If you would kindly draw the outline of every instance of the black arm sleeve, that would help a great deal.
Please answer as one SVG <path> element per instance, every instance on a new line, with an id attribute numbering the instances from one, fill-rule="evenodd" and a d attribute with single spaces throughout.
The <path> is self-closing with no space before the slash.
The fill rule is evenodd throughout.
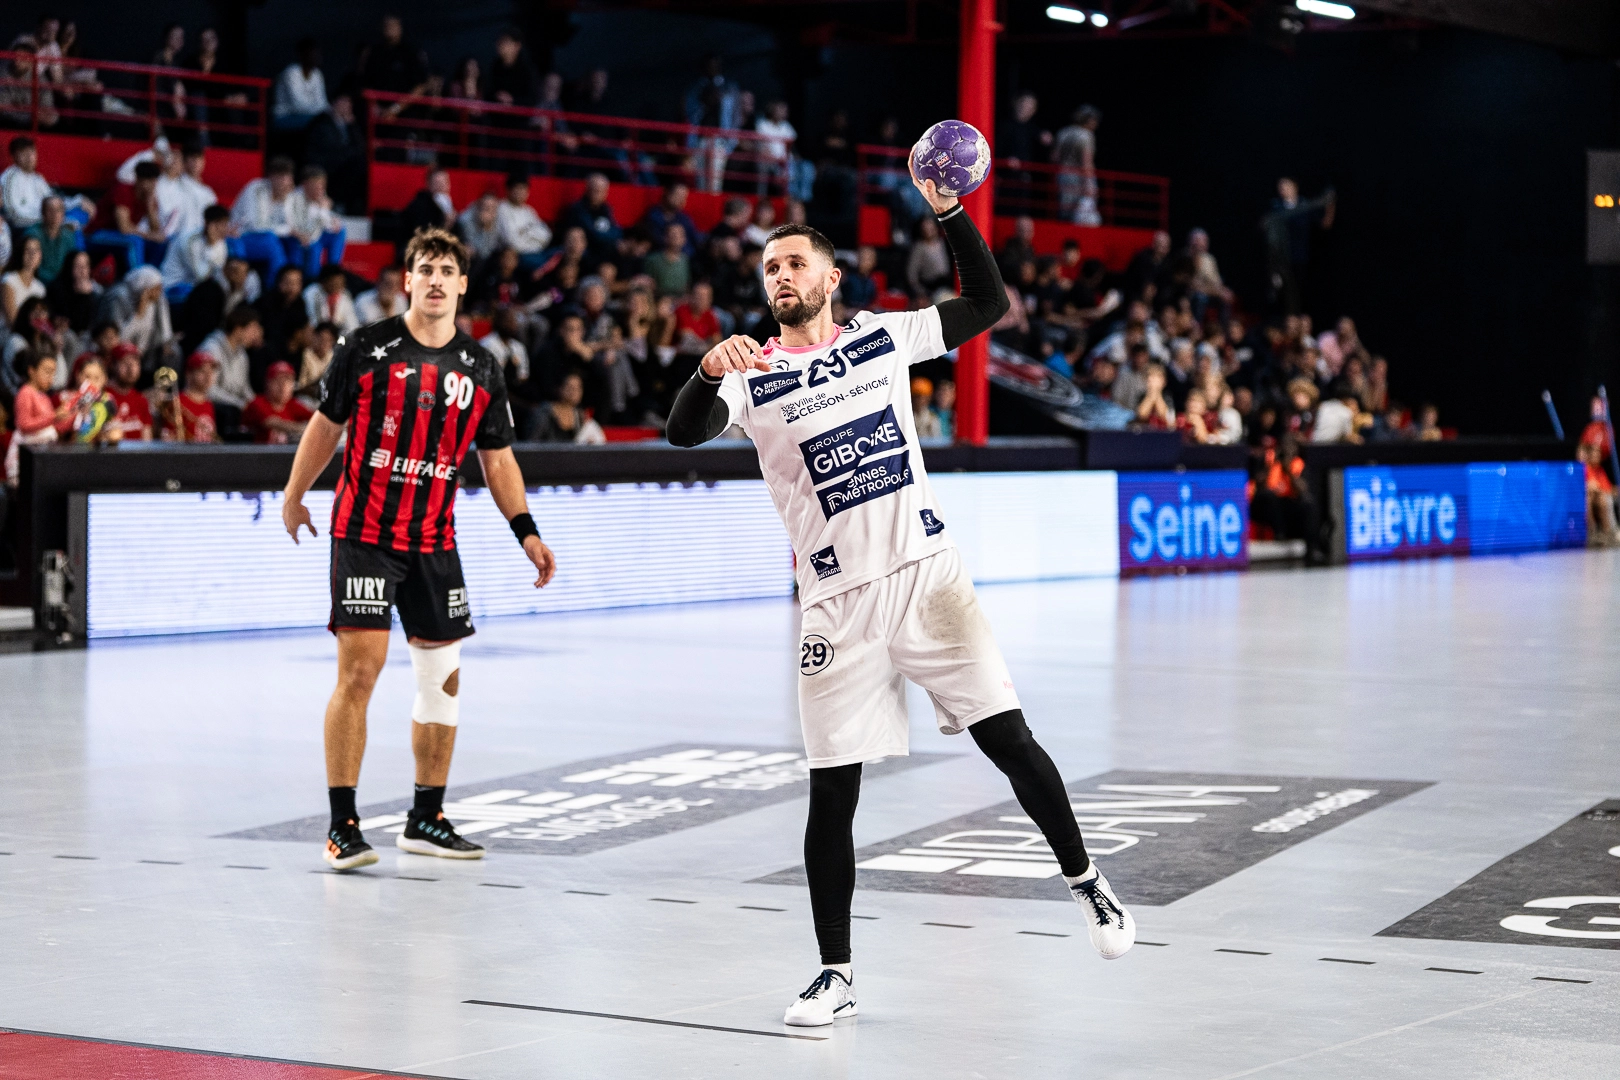
<path id="1" fill-rule="evenodd" d="M 692 447 L 716 438 L 730 425 L 730 408 L 718 395 L 720 384 L 703 379 L 700 369 L 678 392 L 666 424 L 666 439 L 673 446 Z"/>
<path id="2" fill-rule="evenodd" d="M 953 349 L 992 327 L 1011 307 L 1000 272 L 986 242 L 964 209 L 959 205 L 938 218 L 946 240 L 952 252 L 959 278 L 961 296 L 937 304 L 946 349 Z"/>

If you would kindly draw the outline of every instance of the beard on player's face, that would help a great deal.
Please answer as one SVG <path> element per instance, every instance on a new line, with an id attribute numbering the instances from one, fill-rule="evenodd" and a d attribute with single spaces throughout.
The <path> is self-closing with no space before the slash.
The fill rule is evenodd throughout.
<path id="1" fill-rule="evenodd" d="M 795 289 L 790 296 L 780 298 L 773 296 L 770 302 L 770 309 L 773 317 L 781 327 L 802 327 L 818 317 L 826 305 L 826 293 L 824 287 L 816 286 L 807 294 L 801 294 Z M 790 286 L 779 286 L 778 291 L 793 288 Z"/>

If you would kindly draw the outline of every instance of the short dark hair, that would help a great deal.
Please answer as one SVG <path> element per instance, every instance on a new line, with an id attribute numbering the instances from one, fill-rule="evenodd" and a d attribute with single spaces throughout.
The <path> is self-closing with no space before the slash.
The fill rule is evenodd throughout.
<path id="1" fill-rule="evenodd" d="M 320 270 L 318 276 L 318 280 L 324 282 L 336 277 L 347 279 L 343 266 L 337 263 L 327 263 Z"/>
<path id="2" fill-rule="evenodd" d="M 809 241 L 813 250 L 822 255 L 830 262 L 835 261 L 836 253 L 833 243 L 820 231 L 807 225 L 785 224 L 772 229 L 766 236 L 766 246 L 773 242 L 793 237 L 804 237 Z"/>
<path id="3" fill-rule="evenodd" d="M 114 322 L 110 320 L 101 320 L 92 326 L 90 336 L 92 341 L 108 330 L 111 330 L 116 333 L 119 332 L 119 326 Z"/>
<path id="4" fill-rule="evenodd" d="M 8 152 L 13 158 L 21 151 L 25 149 L 36 147 L 37 143 L 33 138 L 26 136 L 17 136 L 10 140 L 8 147 Z"/>
<path id="5" fill-rule="evenodd" d="M 295 173 L 296 166 L 291 158 L 283 155 L 277 155 L 269 159 L 266 166 L 266 176 L 285 175 L 291 175 Z"/>
<path id="6" fill-rule="evenodd" d="M 513 171 L 508 173 L 505 179 L 505 184 L 508 189 L 516 185 L 530 186 L 530 180 L 528 174 L 522 171 Z"/>
<path id="7" fill-rule="evenodd" d="M 245 303 L 240 303 L 231 309 L 224 321 L 223 328 L 227 334 L 251 325 L 260 323 L 259 313 L 251 306 Z"/>
<path id="8" fill-rule="evenodd" d="M 230 210 L 223 205 L 216 203 L 207 207 L 204 211 L 203 218 L 205 225 L 230 219 Z"/>
<path id="9" fill-rule="evenodd" d="M 405 263 L 407 270 L 413 268 L 421 257 L 454 257 L 461 275 L 467 275 L 470 257 L 465 244 L 453 234 L 443 228 L 420 228 L 412 237 L 405 249 Z"/>
<path id="10" fill-rule="evenodd" d="M 307 164 L 302 169 L 299 175 L 300 182 L 306 182 L 312 179 L 317 178 L 326 179 L 327 173 L 323 167 L 313 164 Z"/>
<path id="11" fill-rule="evenodd" d="M 135 180 L 157 180 L 161 174 L 161 169 L 155 161 L 148 160 L 137 163 L 134 170 Z"/>
<path id="12" fill-rule="evenodd" d="M 207 147 L 202 143 L 194 138 L 188 140 L 183 144 L 182 151 L 182 158 L 188 158 L 201 157 L 206 155 Z"/>
<path id="13" fill-rule="evenodd" d="M 18 350 L 13 360 L 13 366 L 16 373 L 26 381 L 33 370 L 37 368 L 44 359 L 55 359 L 55 357 L 44 357 L 37 353 L 31 348 L 26 347 Z"/>

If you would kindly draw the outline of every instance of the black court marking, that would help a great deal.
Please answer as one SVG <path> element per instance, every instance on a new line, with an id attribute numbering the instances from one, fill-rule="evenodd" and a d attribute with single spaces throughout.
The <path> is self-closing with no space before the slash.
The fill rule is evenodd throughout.
<path id="1" fill-rule="evenodd" d="M 1158 947 L 1167 947 L 1169 943 L 1163 943 L 1139 940 L 1134 943 L 1140 945 Z"/>
<path id="2" fill-rule="evenodd" d="M 223 868 L 258 870 L 267 870 L 270 868 L 263 866 L 232 864 L 225 864 Z"/>
<path id="3" fill-rule="evenodd" d="M 56 855 L 52 858 L 65 860 L 86 861 L 97 861 L 99 857 L 92 856 L 72 855 Z"/>
<path id="4" fill-rule="evenodd" d="M 809 771 L 802 747 L 685 743 L 670 743 L 641 750 L 577 761 L 541 770 L 455 787 L 446 794 L 445 812 L 465 833 L 478 824 L 477 838 L 490 852 L 517 854 L 584 855 L 698 826 L 808 794 Z M 317 843 L 325 840 L 330 818 L 322 814 L 236 832 L 223 838 Z M 398 831 L 413 803 L 412 797 L 360 807 L 361 828 Z M 863 776 L 869 780 L 951 759 L 955 754 L 916 753 L 864 764 Z"/>
<path id="5" fill-rule="evenodd" d="M 1318 961 L 1371 966 L 1377 962 L 1342 958 L 1322 957 Z"/>
<path id="6" fill-rule="evenodd" d="M 176 861 L 147 859 L 138 860 L 140 864 L 163 865 L 183 865 L 183 863 Z"/>
<path id="7" fill-rule="evenodd" d="M 744 910 L 751 910 L 771 912 L 785 912 L 787 909 L 749 905 L 739 905 L 739 909 Z"/>
<path id="8" fill-rule="evenodd" d="M 436 882 L 441 879 L 419 876 L 403 875 L 395 874 L 392 879 L 399 880 L 426 882 Z"/>
<path id="9" fill-rule="evenodd" d="M 607 1013 L 470 999 L 463 1002 L 467 1004 L 569 1015 L 582 1016 L 692 1029 L 744 1034 L 803 1041 L 827 1041 L 826 1037 L 819 1037 L 768 1031 L 691 1023 Z"/>
<path id="10" fill-rule="evenodd" d="M 1272 954 L 1268 952 L 1241 949 L 1227 948 L 1218 948 L 1213 951 L 1220 952 L 1247 955 L 1264 956 L 1268 956 Z"/>
<path id="11" fill-rule="evenodd" d="M 852 914 L 851 919 L 857 919 L 873 921 L 877 921 L 880 917 L 861 915 Z"/>
<path id="12" fill-rule="evenodd" d="M 104 1045 L 157 1050 L 230 1060 L 251 1061 L 345 1071 L 362 1076 L 388 1076 L 405 1078 L 409 1080 L 460 1080 L 438 1074 L 424 1074 L 286 1058 L 231 1053 L 178 1046 L 74 1035 L 57 1032 L 0 1027 L 0 1033 L 38 1036 Z"/>
<path id="13" fill-rule="evenodd" d="M 607 893 L 573 889 L 563 890 L 566 893 L 581 895 L 586 895 L 603 897 L 611 895 Z"/>
<path id="14" fill-rule="evenodd" d="M 508 884 L 488 882 L 479 883 L 480 887 L 490 887 L 510 889 L 521 889 L 525 886 L 514 884 Z"/>
<path id="15" fill-rule="evenodd" d="M 1502 859 L 1433 902 L 1380 932 L 1381 936 L 1620 950 L 1620 826 L 1620 799 L 1608 799 L 1574 817 L 1546 835 Z"/>
<path id="16" fill-rule="evenodd" d="M 1533 981 L 1547 981 L 1587 985 L 1591 984 L 1591 980 L 1587 980 L 1540 976 L 1533 977 Z"/>
<path id="17" fill-rule="evenodd" d="M 648 898 L 655 902 L 661 902 L 692 905 L 698 903 L 697 901 L 681 899 L 658 897 Z"/>
<path id="18" fill-rule="evenodd" d="M 1066 938 L 1072 936 L 1068 934 L 1034 931 L 1026 931 L 1019 931 L 1017 934 L 1033 936 L 1041 936 L 1059 938 Z"/>
<path id="19" fill-rule="evenodd" d="M 1455 969 L 1443 967 L 1428 967 L 1424 970 L 1447 973 L 1455 973 L 1475 975 L 1484 973 L 1482 971 L 1462 969 Z"/>
<path id="20" fill-rule="evenodd" d="M 970 925 L 925 921 L 920 925 L 954 928 L 969 929 L 974 928 Z"/>
<path id="21" fill-rule="evenodd" d="M 1113 888 L 1127 905 L 1165 906 L 1368 812 L 1432 785 L 1426 782 L 1337 778 L 1115 770 L 1066 785 L 1089 852 L 1103 865 Z M 862 888 L 902 892 L 1071 901 L 1054 854 L 1018 802 L 1009 800 L 857 850 L 857 885 Z M 760 883 L 804 886 L 806 881 L 802 864 L 754 880 Z"/>

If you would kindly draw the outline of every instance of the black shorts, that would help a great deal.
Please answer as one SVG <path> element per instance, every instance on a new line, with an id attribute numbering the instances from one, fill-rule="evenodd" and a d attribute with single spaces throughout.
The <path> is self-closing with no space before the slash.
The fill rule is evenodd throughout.
<path id="1" fill-rule="evenodd" d="M 470 636 L 475 632 L 458 552 L 404 552 L 340 537 L 333 540 L 331 566 L 332 605 L 328 629 L 392 629 L 391 606 L 398 609 L 400 621 L 408 637 L 431 641 L 452 641 Z"/>

